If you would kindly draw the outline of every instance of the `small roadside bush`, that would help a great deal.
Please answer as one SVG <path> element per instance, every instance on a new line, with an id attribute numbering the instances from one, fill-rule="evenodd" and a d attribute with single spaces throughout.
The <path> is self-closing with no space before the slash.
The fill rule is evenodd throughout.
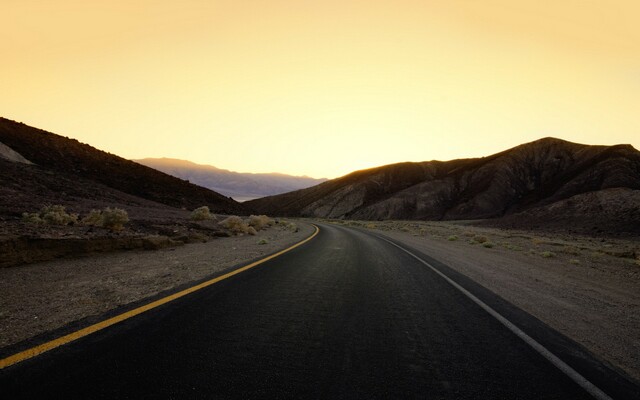
<path id="1" fill-rule="evenodd" d="M 577 259 L 571 259 L 570 258 L 569 263 L 575 265 L 579 265 L 580 263 L 581 262 Z"/>
<path id="2" fill-rule="evenodd" d="M 115 231 L 123 230 L 124 226 L 129 220 L 128 214 L 126 210 L 118 208 L 111 208 L 107 207 L 102 210 L 91 210 L 81 221 L 82 225 L 101 227 Z"/>
<path id="3" fill-rule="evenodd" d="M 97 226 L 101 227 L 103 223 L 102 212 L 98 210 L 93 209 L 84 218 L 82 218 L 81 222 L 83 225 L 92 226 Z"/>
<path id="4" fill-rule="evenodd" d="M 248 233 L 248 229 L 249 227 L 240 217 L 236 216 L 230 216 L 225 219 L 219 223 L 222 226 L 230 231 L 235 234 L 244 234 Z"/>
<path id="5" fill-rule="evenodd" d="M 298 232 L 299 230 L 299 229 L 295 223 L 286 221 L 280 221 L 280 225 L 285 228 L 293 232 Z"/>
<path id="6" fill-rule="evenodd" d="M 550 251 L 543 251 L 545 252 L 541 252 L 540 255 L 545 258 L 550 258 L 555 257 L 555 253 L 554 253 Z"/>
<path id="7" fill-rule="evenodd" d="M 264 245 L 269 243 L 268 240 L 263 238 L 264 239 L 260 239 L 257 243 L 259 245 Z"/>
<path id="8" fill-rule="evenodd" d="M 457 235 L 452 235 L 447 238 L 448 241 L 457 241 L 459 239 Z"/>
<path id="9" fill-rule="evenodd" d="M 252 236 L 257 234 L 257 232 L 255 228 L 251 226 L 250 225 L 247 229 L 247 233 Z"/>
<path id="10" fill-rule="evenodd" d="M 257 231 L 261 230 L 266 227 L 270 226 L 275 223 L 272 219 L 265 215 L 250 215 L 249 220 L 248 218 L 247 224 L 251 227 L 252 227 Z"/>
<path id="11" fill-rule="evenodd" d="M 74 225 L 78 220 L 78 214 L 70 214 L 65 211 L 65 206 L 59 205 L 47 205 L 42 207 L 40 211 L 35 213 L 23 213 L 22 219 L 27 222 L 39 224 L 60 225 Z"/>
<path id="12" fill-rule="evenodd" d="M 208 206 L 203 206 L 193 210 L 190 216 L 190 220 L 198 221 L 211 220 L 216 218 L 212 215 Z"/>
<path id="13" fill-rule="evenodd" d="M 493 248 L 494 246 L 494 244 L 492 242 L 486 241 L 482 243 L 482 246 L 486 248 Z"/>
<path id="14" fill-rule="evenodd" d="M 129 222 L 128 213 L 124 209 L 114 208 L 112 209 L 108 207 L 102 211 L 103 227 L 113 230 L 119 230 L 123 229 L 125 223 Z"/>
<path id="15" fill-rule="evenodd" d="M 474 241 L 478 243 L 483 243 L 488 242 L 488 238 L 485 236 L 479 235 L 475 235 L 473 238 Z"/>

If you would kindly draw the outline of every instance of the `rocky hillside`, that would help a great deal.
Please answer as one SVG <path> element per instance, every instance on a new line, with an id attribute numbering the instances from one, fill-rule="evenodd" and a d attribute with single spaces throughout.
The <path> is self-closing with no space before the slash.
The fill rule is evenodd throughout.
<path id="1" fill-rule="evenodd" d="M 316 179 L 304 176 L 296 176 L 274 173 L 240 173 L 218 168 L 208 165 L 203 165 L 184 160 L 165 158 L 146 158 L 134 161 L 166 173 L 189 181 L 240 201 L 244 201 L 293 191 L 313 186 L 326 181 L 326 179 Z"/>
<path id="2" fill-rule="evenodd" d="M 257 211 L 274 215 L 361 219 L 370 220 L 395 219 L 445 220 L 495 218 L 549 205 L 576 195 L 612 188 L 640 189 L 640 153 L 630 145 L 600 146 L 583 145 L 552 138 L 545 138 L 484 158 L 397 164 L 356 172 L 307 189 L 245 203 Z"/>
<path id="3" fill-rule="evenodd" d="M 240 204 L 218 193 L 92 147 L 74 140 L 0 117 L 0 142 L 11 150 L 12 157 L 17 158 L 14 152 L 35 165 L 17 164 L 6 157 L 1 159 L 0 179 L 2 196 L 0 211 L 11 214 L 18 213 L 19 209 L 27 211 L 41 203 L 62 203 L 67 204 L 85 199 L 96 201 L 100 200 L 114 204 L 131 204 L 144 206 L 159 203 L 166 206 L 191 209 L 204 205 L 219 213 L 243 213 L 244 209 Z"/>

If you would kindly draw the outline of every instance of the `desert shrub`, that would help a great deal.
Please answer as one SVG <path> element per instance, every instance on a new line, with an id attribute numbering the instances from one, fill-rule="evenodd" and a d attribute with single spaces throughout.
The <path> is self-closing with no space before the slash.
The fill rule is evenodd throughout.
<path id="1" fill-rule="evenodd" d="M 554 253 L 550 251 L 543 251 L 545 252 L 541 252 L 540 255 L 545 258 L 548 258 L 555 257 L 555 253 Z"/>
<path id="2" fill-rule="evenodd" d="M 103 227 L 115 231 L 122 230 L 127 222 L 129 222 L 128 214 L 126 210 L 117 208 L 110 208 L 108 207 L 103 210 L 92 209 L 80 222 L 84 225 L 90 226 Z"/>
<path id="3" fill-rule="evenodd" d="M 269 243 L 267 239 L 261 238 L 263 239 L 260 239 L 257 243 L 258 245 L 262 245 L 267 244 Z"/>
<path id="4" fill-rule="evenodd" d="M 377 228 L 376 224 L 372 223 L 369 223 L 365 225 L 365 228 L 370 229 L 375 229 Z"/>
<path id="5" fill-rule="evenodd" d="M 494 246 L 494 244 L 492 242 L 486 241 L 482 243 L 482 246 L 486 248 L 493 248 Z"/>
<path id="6" fill-rule="evenodd" d="M 44 224 L 44 220 L 41 219 L 39 213 L 30 213 L 24 212 L 22 215 L 22 220 L 25 222 L 35 224 Z"/>
<path id="7" fill-rule="evenodd" d="M 575 265 L 579 265 L 580 263 L 581 262 L 577 259 L 571 259 L 570 258 L 569 263 Z"/>
<path id="8" fill-rule="evenodd" d="M 452 235 L 448 237 L 447 240 L 452 241 L 456 241 L 458 240 L 458 236 L 456 235 Z"/>
<path id="9" fill-rule="evenodd" d="M 280 225 L 284 228 L 294 232 L 298 232 L 299 230 L 299 229 L 295 223 L 286 221 L 280 221 Z"/>
<path id="10" fill-rule="evenodd" d="M 102 218 L 102 227 L 115 231 L 122 230 L 125 223 L 129 222 L 128 214 L 126 210 L 118 208 L 110 208 L 108 207 L 103 210 L 101 214 Z"/>
<path id="11" fill-rule="evenodd" d="M 478 243 L 484 243 L 488 241 L 488 238 L 485 236 L 479 235 L 475 235 L 472 239 Z"/>
<path id="12" fill-rule="evenodd" d="M 250 215 L 249 220 L 248 218 L 247 224 L 251 227 L 252 227 L 257 231 L 261 230 L 265 227 L 272 225 L 274 222 L 272 219 L 265 215 Z"/>
<path id="13" fill-rule="evenodd" d="M 473 232 L 469 231 L 464 231 L 462 234 L 463 236 L 468 237 L 473 237 L 476 235 Z"/>
<path id="14" fill-rule="evenodd" d="M 238 234 L 243 234 L 248 233 L 248 229 L 249 227 L 240 217 L 236 216 L 230 216 L 225 219 L 219 223 L 221 225 L 233 233 Z"/>
<path id="15" fill-rule="evenodd" d="M 99 210 L 92 209 L 84 218 L 82 218 L 81 222 L 83 225 L 94 226 L 99 226 L 99 227 L 103 226 L 103 221 L 102 212 Z"/>
<path id="16" fill-rule="evenodd" d="M 36 213 L 23 213 L 22 217 L 24 221 L 38 224 L 43 223 L 53 225 L 68 225 L 75 224 L 78 219 L 78 214 L 68 214 L 65 210 L 65 206 L 59 205 L 47 205 L 42 207 L 40 211 Z"/>
<path id="17" fill-rule="evenodd" d="M 247 233 L 250 235 L 256 235 L 257 233 L 256 229 L 254 227 L 250 226 L 247 229 Z"/>
<path id="18" fill-rule="evenodd" d="M 190 216 L 190 219 L 196 221 L 211 220 L 216 218 L 212 215 L 208 206 L 203 206 L 193 210 Z"/>

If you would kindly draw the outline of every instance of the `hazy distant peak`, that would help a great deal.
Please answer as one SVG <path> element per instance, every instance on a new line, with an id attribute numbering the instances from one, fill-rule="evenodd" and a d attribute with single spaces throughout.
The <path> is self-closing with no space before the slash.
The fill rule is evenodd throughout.
<path id="1" fill-rule="evenodd" d="M 313 186 L 326 181 L 326 179 L 316 179 L 304 176 L 294 176 L 281 173 L 241 173 L 219 168 L 209 165 L 198 164 L 191 161 L 167 158 L 147 158 L 133 161 L 191 182 L 211 189 L 240 201 L 289 192 Z"/>

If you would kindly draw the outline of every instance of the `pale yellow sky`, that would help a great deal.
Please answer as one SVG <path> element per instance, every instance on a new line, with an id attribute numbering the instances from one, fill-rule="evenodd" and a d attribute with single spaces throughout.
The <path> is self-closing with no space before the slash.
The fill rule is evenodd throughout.
<path id="1" fill-rule="evenodd" d="M 487 0 L 397 1 L 298 0 L 156 1 L 0 0 L 0 55 L 0 115 L 79 140 L 127 158 L 160 157 L 180 158 L 243 172 L 277 172 L 333 178 L 358 169 L 396 162 L 483 156 L 548 135 L 588 144 L 630 143 L 640 149 L 640 1 Z"/>

